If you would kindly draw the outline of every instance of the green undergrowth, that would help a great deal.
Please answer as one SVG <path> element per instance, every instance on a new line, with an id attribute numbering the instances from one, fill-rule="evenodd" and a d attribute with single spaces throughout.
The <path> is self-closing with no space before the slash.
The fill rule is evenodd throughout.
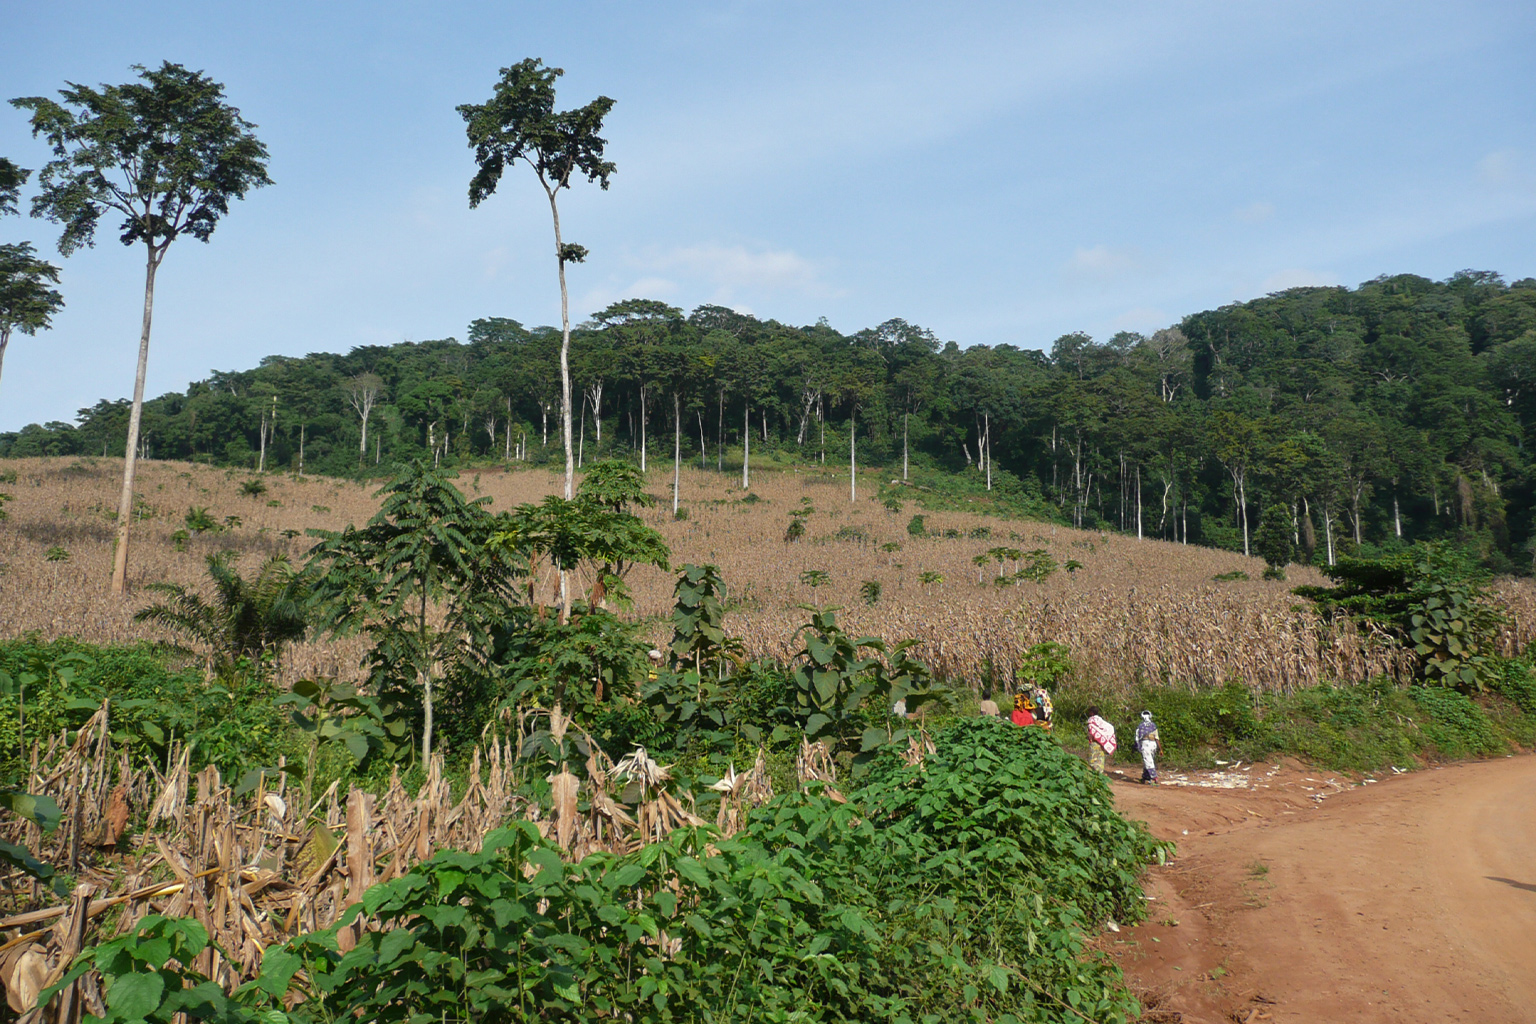
<path id="1" fill-rule="evenodd" d="M 597 853 L 568 864 L 530 822 L 493 832 L 478 853 L 444 851 L 400 878 L 369 889 L 362 905 L 389 926 L 364 933 L 354 951 L 341 953 L 335 927 L 266 950 L 260 976 L 230 998 L 173 962 L 191 963 L 206 937 L 195 922 L 149 918 L 130 934 L 86 953 L 106 980 L 110 1020 L 168 1021 L 191 1000 L 207 999 L 206 1017 L 238 1024 L 467 1021 L 694 1022 L 888 1021 L 909 1024 L 1095 1021 L 1124 1024 L 1140 1011 L 1112 960 L 1087 948 L 1106 918 L 1133 923 L 1146 913 L 1136 876 L 1169 849 L 1115 813 L 1108 783 L 1044 734 L 987 718 L 957 722 L 933 736 L 937 752 L 916 768 L 887 753 L 844 802 L 817 788 L 783 794 L 752 813 L 743 831 L 726 840 L 705 829 L 681 829 L 628 855 Z"/>
<path id="2" fill-rule="evenodd" d="M 893 482 L 883 485 L 878 493 L 881 500 L 910 503 L 928 512 L 955 511 L 998 516 L 1004 518 L 1054 522 L 1069 525 L 1060 508 L 1048 501 L 1041 493 L 1037 482 L 1033 479 L 1021 480 L 1010 473 L 994 470 L 991 490 L 987 489 L 985 475 L 976 472 L 952 473 L 933 471 L 914 471 L 906 483 Z"/>
<path id="3" fill-rule="evenodd" d="M 1505 660 L 1488 693 L 1473 697 L 1441 686 L 1399 686 L 1382 677 L 1355 685 L 1320 685 L 1285 694 L 1258 694 L 1235 682 L 1206 690 L 1144 685 L 1124 694 L 1068 686 L 1056 696 L 1057 730 L 1068 749 L 1087 750 L 1086 709 L 1095 704 L 1117 727 L 1121 747 L 1113 761 L 1131 767 L 1140 763 L 1131 741 L 1142 709 L 1153 711 L 1163 745 L 1161 763 L 1170 767 L 1211 767 L 1216 760 L 1235 761 L 1292 755 L 1326 769 L 1365 772 L 1429 762 L 1496 756 L 1536 746 L 1536 676 L 1528 659 Z"/>

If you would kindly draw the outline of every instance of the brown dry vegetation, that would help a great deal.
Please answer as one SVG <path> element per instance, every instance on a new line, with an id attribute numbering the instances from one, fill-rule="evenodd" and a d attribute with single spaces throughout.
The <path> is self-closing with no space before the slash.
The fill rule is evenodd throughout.
<path id="1" fill-rule="evenodd" d="M 999 678 L 1008 678 L 1024 650 L 1045 639 L 1069 645 L 1085 677 L 1110 684 L 1146 679 L 1202 686 L 1236 678 L 1255 688 L 1281 689 L 1406 671 L 1389 646 L 1346 625 L 1320 623 L 1290 592 L 1291 585 L 1323 581 L 1314 569 L 1294 567 L 1286 584 L 1258 579 L 1263 563 L 1227 552 L 958 512 L 925 513 L 930 537 L 910 538 L 905 527 L 916 506 L 889 513 L 875 498 L 879 477 L 862 477 L 860 501 L 849 504 L 846 474 L 784 471 L 755 473 L 751 504 L 731 477 L 685 469 L 681 485 L 687 520 L 672 522 L 669 500 L 646 515 L 672 545 L 674 561 L 719 564 L 733 598 L 728 623 L 753 656 L 785 658 L 797 648 L 794 632 L 807 619 L 799 604 L 840 605 L 846 629 L 887 639 L 920 638 L 922 656 L 950 678 L 981 679 L 990 663 Z M 160 637 L 131 616 L 148 601 L 142 585 L 159 580 L 199 584 L 206 553 L 231 548 L 251 562 L 278 551 L 300 558 L 310 542 L 281 532 L 361 524 L 373 513 L 376 486 L 321 478 L 264 477 L 268 491 L 256 499 L 240 492 L 247 474 L 177 463 L 141 462 L 139 491 L 151 515 L 138 524 L 128 580 L 140 592 L 125 605 L 109 597 L 112 498 L 121 466 L 114 460 L 31 459 L 0 463 L 17 474 L 8 521 L 0 525 L 0 637 L 34 632 L 104 643 Z M 1058 571 L 1045 582 L 994 586 L 995 564 L 978 571 L 971 558 L 996 546 L 1046 550 L 1061 564 L 1072 558 L 1084 564 L 1077 572 Z M 558 477 L 543 471 L 465 473 L 457 482 L 467 495 L 491 495 L 495 510 L 559 492 Z M 287 678 L 352 674 L 357 651 L 345 643 L 309 643 L 292 651 L 282 671 Z M 1510 654 L 1536 636 L 1536 584 L 1511 579 L 1496 587 L 1511 619 L 1502 638 Z M 664 616 L 670 608 L 672 576 L 642 567 L 632 577 L 637 616 Z M 242 525 L 221 534 L 195 535 L 177 552 L 172 537 L 191 505 L 206 506 L 216 519 L 236 514 Z M 783 531 L 805 497 L 815 506 L 803 540 L 785 544 Z M 859 588 L 868 579 L 882 584 L 878 604 L 865 606 Z M 816 589 L 800 581 L 805 570 L 825 570 L 830 580 Z M 670 495 L 670 471 L 652 474 L 653 493 Z M 1243 569 L 1252 580 L 1216 583 L 1213 575 Z M 55 544 L 68 550 L 69 560 L 48 562 L 44 552 Z M 923 572 L 942 573 L 943 583 L 921 584 Z M 991 537 L 969 536 L 983 526 Z M 959 530 L 960 538 L 931 536 Z"/>

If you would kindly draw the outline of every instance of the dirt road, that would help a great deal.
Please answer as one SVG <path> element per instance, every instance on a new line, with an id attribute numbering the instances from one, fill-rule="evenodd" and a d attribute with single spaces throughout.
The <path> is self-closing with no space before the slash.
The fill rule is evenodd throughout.
<path id="1" fill-rule="evenodd" d="M 1117 779 L 1114 792 L 1122 810 L 1180 846 L 1170 865 L 1151 871 L 1149 922 L 1105 936 L 1104 947 L 1120 960 L 1132 985 L 1148 994 L 1148 1021 L 1228 1022 L 1536 1022 L 1536 756 L 1521 756 L 1361 780 L 1332 776 L 1292 763 L 1231 767 L 1219 775 L 1176 777 L 1155 789 Z"/>

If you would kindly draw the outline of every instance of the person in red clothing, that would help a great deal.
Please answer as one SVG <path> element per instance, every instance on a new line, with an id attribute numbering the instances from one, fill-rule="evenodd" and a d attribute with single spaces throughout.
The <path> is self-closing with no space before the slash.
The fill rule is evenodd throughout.
<path id="1" fill-rule="evenodd" d="M 1022 692 L 1016 695 L 1011 719 L 1014 724 L 1020 726 L 1027 726 L 1035 724 L 1035 719 L 1033 713 L 1033 702 L 1026 693 Z"/>

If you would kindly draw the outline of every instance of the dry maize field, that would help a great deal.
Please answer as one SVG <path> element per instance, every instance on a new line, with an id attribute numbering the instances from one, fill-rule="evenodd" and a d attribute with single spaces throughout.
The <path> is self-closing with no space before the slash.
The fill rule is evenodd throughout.
<path id="1" fill-rule="evenodd" d="M 1312 568 L 1292 567 L 1289 582 L 1261 581 L 1262 562 L 1235 553 L 962 512 L 924 512 L 911 499 L 896 513 L 877 500 L 880 475 L 860 474 L 858 500 L 850 500 L 847 472 L 773 470 L 755 473 L 750 492 L 741 490 L 738 477 L 685 468 L 679 489 L 686 520 L 671 517 L 671 465 L 649 477 L 659 505 L 642 513 L 671 544 L 674 564 L 711 562 L 719 566 L 729 591 L 727 626 L 753 657 L 789 658 L 809 604 L 840 606 L 839 623 L 855 634 L 922 641 L 918 652 L 943 676 L 977 685 L 985 678 L 1007 679 L 1030 646 L 1049 639 L 1070 647 L 1081 680 L 1107 686 L 1165 680 L 1174 685 L 1207 686 L 1233 679 L 1263 690 L 1287 690 L 1324 681 L 1353 682 L 1384 672 L 1401 677 L 1408 669 L 1390 645 L 1345 623 L 1321 622 L 1289 589 L 1296 584 L 1325 582 Z M 129 577 L 134 594 L 124 603 L 107 594 L 121 464 L 118 460 L 28 459 L 0 462 L 0 473 L 15 472 L 0 539 L 0 635 L 70 636 L 101 643 L 165 638 L 131 617 L 154 598 L 142 588 L 155 580 L 201 584 L 206 554 L 233 549 L 250 565 L 276 552 L 301 560 L 310 542 L 303 530 L 362 524 L 377 508 L 376 484 L 268 474 L 257 497 L 242 491 L 251 474 L 169 462 L 141 462 Z M 561 491 L 559 477 L 543 470 L 465 472 L 456 483 L 469 497 L 489 496 L 496 511 Z M 291 649 L 281 670 L 287 679 L 352 675 L 358 652 L 352 642 L 321 640 Z M 1508 654 L 1536 636 L 1536 584 L 1506 579 L 1495 587 L 1509 619 L 1501 641 Z M 631 575 L 635 615 L 656 618 L 659 640 L 671 602 L 672 575 L 642 566 Z M 1040 582 L 1000 579 L 1025 564 L 1005 557 L 975 564 L 994 549 L 1047 553 L 1061 567 Z M 202 508 L 225 529 L 177 538 L 189 508 Z M 791 512 L 809 507 L 803 538 L 785 541 Z M 909 536 L 907 522 L 917 512 L 926 516 L 926 536 Z M 1218 582 L 1212 577 L 1236 571 L 1252 578 Z"/>

